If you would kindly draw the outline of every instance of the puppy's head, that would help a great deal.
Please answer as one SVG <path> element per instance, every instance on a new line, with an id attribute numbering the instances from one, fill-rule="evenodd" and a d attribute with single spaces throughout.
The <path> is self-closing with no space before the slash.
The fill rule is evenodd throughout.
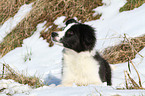
<path id="1" fill-rule="evenodd" d="M 69 19 L 66 23 L 66 26 L 63 31 L 55 32 L 52 33 L 52 37 L 53 41 L 54 41 L 58 44 L 64 46 L 66 48 L 72 49 L 73 50 L 77 52 L 86 51 L 91 51 L 95 45 L 96 40 L 95 35 L 94 29 L 90 26 L 85 24 L 78 23 L 77 21 L 73 19 Z"/>

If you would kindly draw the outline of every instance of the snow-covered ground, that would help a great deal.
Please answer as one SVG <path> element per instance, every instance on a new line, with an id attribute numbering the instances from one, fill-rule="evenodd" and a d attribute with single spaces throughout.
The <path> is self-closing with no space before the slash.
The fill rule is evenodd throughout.
<path id="1" fill-rule="evenodd" d="M 0 92 L 0 96 L 6 96 L 9 94 L 15 94 L 12 96 L 101 96 L 99 95 L 106 96 L 110 96 L 114 95 L 119 96 L 145 96 L 145 90 L 116 90 L 116 88 L 125 88 L 124 70 L 128 70 L 128 62 L 120 64 L 112 65 L 112 81 L 113 85 L 111 87 L 106 85 L 105 83 L 97 86 L 93 85 L 85 86 L 76 86 L 75 84 L 71 87 L 58 87 L 54 86 L 60 84 L 61 80 L 61 69 L 62 47 L 55 45 L 52 47 L 48 47 L 48 43 L 40 37 L 40 33 L 45 27 L 46 22 L 42 22 L 44 23 L 38 24 L 37 29 L 34 35 L 24 40 L 22 47 L 17 48 L 13 50 L 8 53 L 2 58 L 0 58 L 0 69 L 2 69 L 2 64 L 4 63 L 8 64 L 15 70 L 28 76 L 36 76 L 40 78 L 46 85 L 37 89 L 33 89 L 27 85 L 17 83 L 12 80 L 0 80 L 0 90 L 2 89 L 5 91 Z M 145 4 L 133 10 L 119 13 L 119 9 L 126 3 L 126 0 L 103 0 L 104 5 L 93 10 L 100 15 L 102 12 L 102 17 L 98 20 L 91 21 L 89 22 L 84 22 L 92 26 L 96 29 L 97 36 L 97 40 L 96 49 L 100 51 L 109 46 L 112 46 L 121 42 L 123 39 L 125 33 L 128 37 L 133 37 L 145 35 Z M 144 72 L 145 64 L 145 59 L 136 54 L 136 58 L 133 61 L 141 77 L 143 87 L 145 87 L 145 70 Z M 17 23 L 14 18 L 13 23 L 17 24 L 20 19 L 27 15 L 31 11 L 32 4 L 28 5 L 23 5 L 18 12 L 19 16 L 18 20 L 16 19 Z M 0 42 L 5 37 L 7 33 L 15 27 L 8 25 L 11 22 L 8 19 L 0 28 Z M 54 23 L 58 25 L 59 28 L 64 26 L 63 20 L 66 18 L 64 16 L 57 18 Z M 138 81 L 137 75 L 132 66 L 131 67 L 131 74 L 132 78 Z M 143 56 L 145 56 L 145 48 L 138 52 Z M 47 86 L 51 84 L 56 84 L 49 86 Z M 24 14 L 24 9 L 26 13 Z M 3 71 L 0 71 L 0 75 L 1 73 Z M 4 27 L 7 26 L 7 28 Z"/>

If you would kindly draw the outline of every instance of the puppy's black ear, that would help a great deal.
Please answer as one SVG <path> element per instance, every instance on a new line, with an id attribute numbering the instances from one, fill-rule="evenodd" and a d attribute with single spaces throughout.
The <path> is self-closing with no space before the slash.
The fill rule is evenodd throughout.
<path id="1" fill-rule="evenodd" d="M 67 20 L 65 24 L 66 24 L 67 27 L 68 24 L 75 23 L 79 23 L 74 19 L 70 19 L 68 20 Z"/>
<path id="2" fill-rule="evenodd" d="M 80 36 L 81 40 L 80 41 L 82 45 L 83 49 L 86 49 L 83 51 L 89 51 L 87 50 L 91 51 L 94 47 L 96 42 L 96 37 L 94 28 L 88 25 L 82 24 L 81 25 L 79 28 L 81 29 L 81 35 Z"/>

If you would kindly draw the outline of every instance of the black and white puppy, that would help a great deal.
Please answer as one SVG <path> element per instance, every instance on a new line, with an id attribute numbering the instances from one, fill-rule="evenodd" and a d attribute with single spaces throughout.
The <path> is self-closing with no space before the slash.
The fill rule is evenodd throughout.
<path id="1" fill-rule="evenodd" d="M 79 86 L 85 86 L 89 84 L 93 84 L 97 85 L 102 83 L 103 82 L 107 82 L 107 85 L 111 85 L 111 69 L 107 61 L 102 58 L 99 54 L 99 53 L 94 50 L 94 47 L 96 43 L 96 37 L 94 29 L 90 26 L 85 24 L 79 23 L 75 20 L 74 19 L 70 19 L 66 22 L 66 26 L 63 31 L 55 32 L 52 33 L 52 39 L 58 44 L 63 46 L 64 47 L 63 54 L 63 59 L 62 78 L 62 85 L 67 86 L 72 86 L 73 84 L 74 83 Z"/>

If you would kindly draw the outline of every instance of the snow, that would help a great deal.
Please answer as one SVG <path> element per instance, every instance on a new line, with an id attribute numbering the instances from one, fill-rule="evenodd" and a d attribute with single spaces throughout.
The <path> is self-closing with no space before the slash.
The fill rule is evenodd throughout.
<path id="1" fill-rule="evenodd" d="M 65 27 L 65 23 L 62 22 L 64 21 L 66 17 L 64 16 L 60 16 L 62 17 L 57 17 L 57 18 L 54 22 L 55 25 L 58 25 L 58 29 L 59 28 Z"/>
<path id="2" fill-rule="evenodd" d="M 118 11 L 111 14 L 113 16 L 109 17 L 109 13 L 106 13 L 108 12 L 112 12 L 111 9 L 106 8 L 103 6 L 101 7 L 101 11 L 100 11 L 103 15 L 102 19 L 101 19 L 94 21 L 86 22 L 86 24 L 90 24 L 91 25 L 95 28 L 96 28 L 97 32 L 97 37 L 98 43 L 97 41 L 96 49 L 103 49 L 108 47 L 109 46 L 113 46 L 120 43 L 120 42 L 124 40 L 124 35 L 125 33 L 128 38 L 135 37 L 137 37 L 145 34 L 145 17 L 144 19 L 145 13 L 145 4 L 142 5 L 142 6 L 131 11 L 127 11 L 119 13 L 118 12 Z M 100 6 L 99 8 L 94 9 L 96 10 L 100 10 Z M 106 10 L 109 10 L 107 12 L 106 11 Z M 116 0 L 117 3 L 118 0 Z M 111 0 L 113 1 L 115 0 Z M 122 1 L 123 3 L 123 0 Z"/>
<path id="3" fill-rule="evenodd" d="M 134 95 L 136 96 L 145 94 L 145 92 L 142 90 L 130 90 L 130 92 L 129 92 L 126 90 L 113 90 L 113 88 L 112 87 L 108 87 L 104 86 L 103 87 L 99 86 L 90 86 L 84 87 L 86 86 L 78 87 L 61 87 L 53 88 L 45 86 L 43 88 L 39 88 L 32 91 L 30 92 L 33 92 L 28 95 L 22 95 L 25 96 L 48 96 L 49 93 L 49 96 L 101 96 L 99 95 L 104 96 L 111 96 L 119 94 L 119 95 L 124 96 L 130 96 Z M 13 95 L 15 96 L 19 96 L 19 94 L 17 95 Z"/>
<path id="4" fill-rule="evenodd" d="M 102 3 L 103 1 L 104 5 L 94 9 L 95 13 L 94 16 L 98 14 L 102 14 L 101 19 L 100 17 L 101 20 L 106 19 L 114 18 L 114 16 L 116 16 L 119 12 L 120 7 L 122 7 L 126 2 L 126 0 L 103 0 Z"/>
<path id="5" fill-rule="evenodd" d="M 1 84 L 0 89 L 6 88 L 5 89 L 2 93 L 3 94 L 12 94 L 10 95 L 15 94 L 23 93 L 27 94 L 30 93 L 28 92 L 32 90 L 32 88 L 30 86 L 26 85 L 20 84 L 12 80 L 6 80 L 2 79 L 1 81 L 0 79 L 0 86 Z M 1 96 L 1 92 L 0 94 Z"/>
<path id="6" fill-rule="evenodd" d="M 51 76 L 51 74 L 56 73 L 57 76 L 58 72 L 60 75 L 61 68 L 61 64 L 60 66 L 62 55 L 61 57 L 62 51 L 61 53 L 62 48 L 58 46 L 50 47 L 48 47 L 48 43 L 44 40 L 42 39 L 44 38 L 39 38 L 40 36 L 40 32 L 46 27 L 42 27 L 47 23 L 45 21 L 44 23 L 38 24 L 37 29 L 33 36 L 32 36 L 28 38 L 23 41 L 22 47 L 19 47 L 14 50 L 13 50 L 4 56 L 0 61 L 10 65 L 13 69 L 21 73 L 26 74 L 29 76 L 33 76 L 37 74 L 37 76 L 39 76 L 43 77 L 45 83 L 48 77 L 49 78 L 55 78 L 55 75 Z M 0 64 L 0 67 L 2 67 L 2 64 Z M 57 57 L 57 61 L 56 59 Z M 39 59 L 40 58 L 42 59 Z"/>
<path id="7" fill-rule="evenodd" d="M 137 96 L 141 95 L 141 96 L 145 95 L 145 90 L 116 90 L 116 88 L 125 88 L 125 82 L 124 71 L 128 69 L 128 62 L 112 65 L 112 80 L 113 86 L 108 86 L 104 83 L 97 86 L 93 85 L 85 86 L 76 86 L 75 84 L 71 87 L 58 87 L 55 85 L 59 85 L 61 81 L 62 53 L 62 47 L 55 45 L 52 47 L 48 47 L 48 43 L 40 37 L 40 33 L 45 27 L 46 21 L 37 25 L 37 29 L 32 36 L 24 40 L 22 46 L 15 49 L 6 54 L 4 57 L 0 58 L 0 69 L 2 69 L 2 64 L 4 63 L 9 64 L 12 68 L 18 72 L 28 76 L 36 76 L 40 78 L 44 82 L 45 86 L 39 88 L 33 89 L 27 85 L 20 84 L 11 80 L 0 80 L 0 90 L 4 88 L 4 91 L 0 92 L 0 96 L 7 96 L 8 93 L 13 94 L 13 96 L 70 96 L 96 96 L 100 95 L 107 96 L 117 95 L 126 96 Z M 96 49 L 101 51 L 105 48 L 118 44 L 123 40 L 124 34 L 128 37 L 135 37 L 145 35 L 145 8 L 145 4 L 133 10 L 119 13 L 119 8 L 123 6 L 126 2 L 126 0 L 103 0 L 104 4 L 103 6 L 93 9 L 96 13 L 102 14 L 102 17 L 98 20 L 91 21 L 89 22 L 84 22 L 92 26 L 96 29 L 97 40 Z M 30 11 L 32 7 L 32 3 L 28 5 L 23 5 L 18 12 L 13 18 L 19 16 L 13 20 L 6 21 L 0 28 L 0 41 L 19 23 Z M 145 47 L 139 52 L 143 57 L 143 58 L 137 54 L 134 60 L 132 60 L 138 71 L 140 75 L 142 82 L 143 87 L 145 87 L 145 70 L 144 72 L 145 64 L 145 57 L 144 59 L 145 53 Z M 64 27 L 64 21 L 66 17 L 62 16 L 57 18 L 54 22 L 59 28 Z M 135 81 L 139 81 L 137 75 L 133 67 L 130 64 L 131 68 L 131 76 Z M 14 26 L 12 28 L 11 21 Z M 23 12 L 25 9 L 26 13 Z M 16 15 L 19 13 L 20 16 Z M 0 73 L 1 75 L 1 70 Z"/>

